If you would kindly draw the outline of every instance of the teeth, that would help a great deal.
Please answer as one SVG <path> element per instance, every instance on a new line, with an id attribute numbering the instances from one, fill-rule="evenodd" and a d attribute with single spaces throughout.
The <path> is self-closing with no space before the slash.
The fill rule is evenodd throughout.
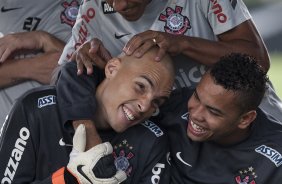
<path id="1" fill-rule="evenodd" d="M 125 107 L 123 107 L 123 110 L 128 120 L 132 121 L 136 119 L 135 118 L 133 114 Z"/>
<path id="2" fill-rule="evenodd" d="M 205 129 L 204 128 L 199 126 L 200 125 L 195 124 L 191 119 L 191 124 L 194 129 L 198 132 L 204 132 L 207 130 Z"/>

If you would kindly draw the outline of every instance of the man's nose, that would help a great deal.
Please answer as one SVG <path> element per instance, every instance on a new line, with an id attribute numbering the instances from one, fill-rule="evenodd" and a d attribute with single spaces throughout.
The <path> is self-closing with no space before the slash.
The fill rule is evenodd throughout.
<path id="1" fill-rule="evenodd" d="M 138 110 L 141 112 L 146 112 L 153 108 L 152 101 L 149 97 L 144 97 L 138 101 Z"/>
<path id="2" fill-rule="evenodd" d="M 200 106 L 194 107 L 194 108 L 190 110 L 190 115 L 192 119 L 197 121 L 200 122 L 204 121 L 204 107 L 202 105 L 198 105 Z"/>
<path id="3" fill-rule="evenodd" d="M 118 12 L 121 11 L 125 10 L 126 9 L 128 5 L 127 0 L 114 0 L 113 2 L 113 6 L 114 10 Z"/>

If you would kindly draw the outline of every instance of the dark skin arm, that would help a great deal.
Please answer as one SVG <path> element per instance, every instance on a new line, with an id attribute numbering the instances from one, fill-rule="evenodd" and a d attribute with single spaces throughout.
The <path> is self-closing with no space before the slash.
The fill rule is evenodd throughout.
<path id="1" fill-rule="evenodd" d="M 84 124 L 85 125 L 86 135 L 86 140 L 87 138 L 86 145 L 86 149 L 84 150 L 88 150 L 97 145 L 101 143 L 102 143 L 102 141 L 98 133 L 94 124 L 91 120 L 75 120 L 77 121 L 73 121 L 73 126 L 75 130 L 80 124 Z"/>
<path id="2" fill-rule="evenodd" d="M 0 88 L 11 86 L 27 80 L 34 80 L 39 82 L 43 84 L 49 84 L 51 79 L 51 75 L 55 67 L 57 66 L 58 60 L 64 47 L 65 43 L 57 38 L 46 32 L 42 31 L 33 31 L 31 32 L 25 32 L 10 34 L 0 38 Z M 44 52 L 31 58 L 13 59 L 13 54 L 17 54 L 23 51 L 30 54 L 30 51 L 40 51 Z"/>
<path id="3" fill-rule="evenodd" d="M 218 58 L 231 52 L 240 52 L 248 54 L 253 56 L 257 58 L 259 63 L 264 69 L 266 71 L 268 71 L 270 64 L 268 52 L 261 37 L 260 36 L 252 21 L 248 20 L 234 28 L 233 29 L 219 35 L 218 36 L 218 41 L 212 41 L 201 38 L 185 36 L 183 35 L 174 35 L 162 32 L 149 30 L 138 34 L 133 37 L 126 45 L 123 50 L 126 54 L 130 55 L 135 52 L 135 57 L 140 57 L 155 44 L 152 40 L 155 38 L 156 39 L 156 43 L 160 48 L 158 53 L 156 57 L 156 61 L 161 59 L 166 51 L 173 55 L 179 54 L 181 53 L 198 62 L 205 65 L 209 66 L 215 63 L 218 59 Z"/>

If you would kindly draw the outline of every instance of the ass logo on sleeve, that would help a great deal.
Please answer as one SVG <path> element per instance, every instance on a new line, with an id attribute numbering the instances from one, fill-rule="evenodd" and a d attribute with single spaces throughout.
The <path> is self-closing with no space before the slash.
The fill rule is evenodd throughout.
<path id="1" fill-rule="evenodd" d="M 47 106 L 56 104 L 56 96 L 52 95 L 47 95 L 49 96 L 43 96 L 45 97 L 38 98 L 38 108 L 41 108 Z"/>
<path id="2" fill-rule="evenodd" d="M 115 160 L 114 163 L 116 167 L 117 170 L 121 170 L 125 172 L 128 175 L 126 176 L 130 176 L 131 173 L 133 168 L 132 167 L 130 163 L 130 159 L 131 159 L 135 156 L 133 152 L 133 147 L 129 145 L 128 141 L 127 140 L 123 140 L 122 142 L 117 144 L 113 146 L 113 155 Z"/>
<path id="3" fill-rule="evenodd" d="M 279 167 L 282 163 L 282 157 L 281 153 L 280 153 L 276 150 L 272 148 L 265 145 L 261 145 L 255 149 L 256 152 L 266 157 L 267 158 L 277 166 L 275 167 Z"/>
<path id="4" fill-rule="evenodd" d="M 152 132 L 154 133 L 156 137 L 160 137 L 161 136 L 164 134 L 160 127 L 155 124 L 154 122 L 147 120 L 145 122 L 140 125 L 142 125 L 147 128 Z"/>

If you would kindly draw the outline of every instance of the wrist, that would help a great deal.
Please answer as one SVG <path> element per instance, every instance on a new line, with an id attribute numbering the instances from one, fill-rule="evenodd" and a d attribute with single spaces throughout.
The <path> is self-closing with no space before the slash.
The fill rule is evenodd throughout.
<path id="1" fill-rule="evenodd" d="M 102 143 L 102 141 L 92 120 L 75 120 L 77 121 L 73 121 L 73 123 L 72 123 L 75 130 L 80 124 L 83 124 L 85 126 L 86 134 L 86 150 L 87 150 L 101 143 Z"/>

